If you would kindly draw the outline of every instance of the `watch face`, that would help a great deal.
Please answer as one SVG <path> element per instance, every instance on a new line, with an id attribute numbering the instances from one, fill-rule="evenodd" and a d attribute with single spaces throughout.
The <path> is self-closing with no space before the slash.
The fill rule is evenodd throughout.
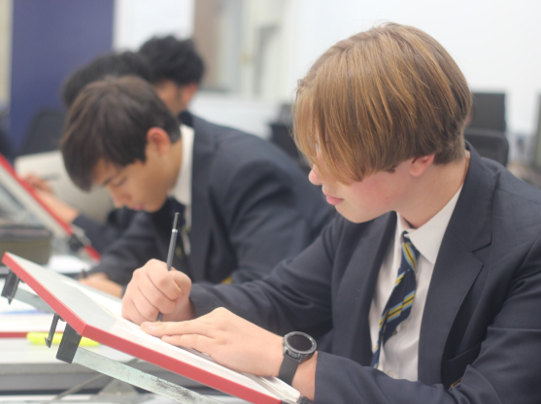
<path id="1" fill-rule="evenodd" d="M 310 353 L 312 349 L 314 344 L 313 344 L 312 340 L 305 335 L 301 333 L 292 333 L 287 336 L 287 345 L 295 351 L 303 353 Z"/>

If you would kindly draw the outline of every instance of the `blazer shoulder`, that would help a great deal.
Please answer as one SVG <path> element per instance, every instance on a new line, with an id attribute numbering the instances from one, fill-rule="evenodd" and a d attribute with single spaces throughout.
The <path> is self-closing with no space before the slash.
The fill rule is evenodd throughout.
<path id="1" fill-rule="evenodd" d="M 508 203 L 516 203 L 521 205 L 530 204 L 533 206 L 541 206 L 541 190 L 533 186 L 518 178 L 508 170 L 502 166 L 494 162 L 485 159 L 485 164 L 495 180 L 495 198 L 504 200 Z"/>
<path id="2" fill-rule="evenodd" d="M 252 161 L 265 160 L 276 161 L 288 156 L 271 143 L 255 135 L 233 128 L 212 123 L 200 118 L 193 116 L 193 121 L 196 143 L 212 144 L 213 159 L 220 159 L 224 160 L 232 166 L 236 165 L 241 166 Z"/>
<path id="3" fill-rule="evenodd" d="M 295 164 L 292 159 L 272 143 L 255 135 L 235 129 L 217 125 L 206 122 L 204 136 L 208 142 L 212 143 L 211 158 L 212 162 L 208 168 L 211 182 L 226 182 L 242 173 L 249 177 L 254 175 L 260 177 L 266 173 L 275 175 L 285 181 L 293 183 L 308 182 L 305 175 Z M 204 133 L 196 132 L 196 137 Z"/>
<path id="4" fill-rule="evenodd" d="M 541 191 L 529 184 L 519 179 L 506 169 L 498 164 L 490 162 L 486 162 L 486 166 L 493 176 L 495 187 L 493 195 L 491 219 L 494 236 L 500 234 L 503 236 L 513 234 L 515 239 L 528 243 L 532 242 L 541 232 Z"/>

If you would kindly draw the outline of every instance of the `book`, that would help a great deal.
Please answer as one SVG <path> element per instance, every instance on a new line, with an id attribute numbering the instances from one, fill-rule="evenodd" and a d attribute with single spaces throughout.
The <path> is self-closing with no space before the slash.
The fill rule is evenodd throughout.
<path id="1" fill-rule="evenodd" d="M 53 318 L 53 314 L 43 312 L 26 303 L 14 299 L 9 305 L 7 299 L 0 299 L 0 338 L 27 338 L 28 333 L 37 332 L 49 332 Z M 81 293 L 88 294 L 94 298 L 99 300 L 118 316 L 121 316 L 121 300 L 84 285 L 71 278 L 66 278 L 65 282 L 80 290 Z M 26 292 L 35 295 L 35 293 L 26 283 L 20 283 L 18 287 Z M 65 322 L 59 322 L 56 331 L 61 333 L 65 327 Z M 0 291 L 4 285 L 4 280 L 0 278 Z M 50 264 L 41 268 L 51 269 Z"/>
<path id="2" fill-rule="evenodd" d="M 34 215 L 43 226 L 52 232 L 54 236 L 61 240 L 70 242 L 76 239 L 83 246 L 82 250 L 92 260 L 97 261 L 100 259 L 100 255 L 90 244 L 82 234 L 75 227 L 59 218 L 48 206 L 43 203 L 31 186 L 19 178 L 10 163 L 0 154 L 0 186 L 6 191 L 28 212 Z"/>
<path id="3" fill-rule="evenodd" d="M 76 281 L 10 253 L 6 253 L 2 261 L 24 282 L 36 293 L 65 321 L 80 335 L 127 354 L 138 358 L 228 394 L 256 404 L 296 404 L 301 397 L 299 392 L 277 378 L 256 376 L 235 371 L 219 364 L 206 355 L 191 349 L 185 349 L 171 345 L 142 331 L 139 326 L 121 317 L 120 308 L 104 295 L 82 287 Z"/>

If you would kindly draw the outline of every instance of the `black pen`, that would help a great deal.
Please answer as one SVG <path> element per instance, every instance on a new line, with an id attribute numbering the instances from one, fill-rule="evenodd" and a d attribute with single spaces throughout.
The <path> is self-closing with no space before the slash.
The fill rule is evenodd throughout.
<path id="1" fill-rule="evenodd" d="M 171 270 L 174 254 L 176 247 L 176 243 L 178 232 L 178 224 L 179 212 L 175 212 L 171 236 L 170 242 L 167 259 L 167 270 L 169 271 Z M 163 315 L 160 311 L 157 318 L 157 321 L 162 321 Z"/>

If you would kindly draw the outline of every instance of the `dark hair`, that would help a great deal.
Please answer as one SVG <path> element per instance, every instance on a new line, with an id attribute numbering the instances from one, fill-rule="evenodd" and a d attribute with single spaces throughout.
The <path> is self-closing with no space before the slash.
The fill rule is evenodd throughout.
<path id="1" fill-rule="evenodd" d="M 61 95 L 63 102 L 67 108 L 70 108 L 80 91 L 88 84 L 102 79 L 106 76 L 115 76 L 119 77 L 129 75 L 136 76 L 150 82 L 152 77 L 150 68 L 146 59 L 139 54 L 134 52 L 126 51 L 119 53 L 112 53 L 103 55 L 95 59 L 88 64 L 80 68 L 70 75 L 65 81 L 62 88 Z"/>
<path id="2" fill-rule="evenodd" d="M 153 37 L 142 45 L 139 51 L 147 60 L 152 73 L 152 83 L 157 83 L 162 80 L 167 79 L 174 81 L 177 85 L 181 86 L 193 83 L 200 84 L 205 69 L 203 61 L 196 50 L 194 42 L 190 39 L 183 40 L 179 40 L 170 35 L 165 37 Z"/>
<path id="3" fill-rule="evenodd" d="M 135 76 L 126 76 L 122 77 L 110 77 L 87 85 L 76 98 L 69 112 L 61 143 L 61 149 L 65 166 L 70 177 L 79 188 L 87 191 L 91 188 L 94 170 L 100 159 L 117 167 L 123 167 L 138 161 L 145 162 L 146 135 L 149 129 L 157 127 L 166 131 L 174 144 L 180 137 L 179 124 L 164 103 L 157 95 L 149 83 Z"/>

